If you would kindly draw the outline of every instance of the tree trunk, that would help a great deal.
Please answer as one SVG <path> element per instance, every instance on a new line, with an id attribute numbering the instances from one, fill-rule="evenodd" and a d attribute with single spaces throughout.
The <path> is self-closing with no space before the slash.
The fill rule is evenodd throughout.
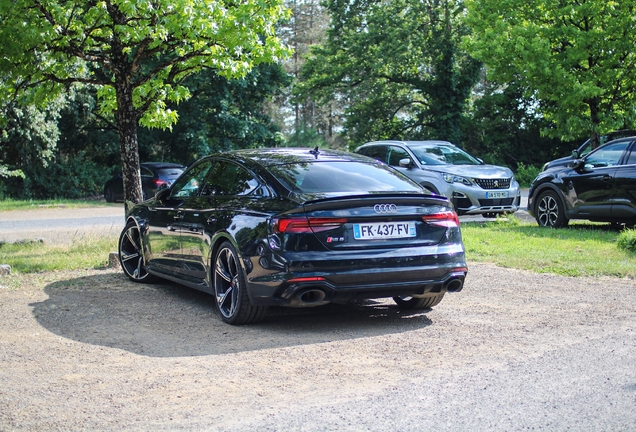
<path id="1" fill-rule="evenodd" d="M 116 86 L 116 93 L 118 108 L 115 114 L 119 130 L 120 148 L 122 167 L 123 188 L 126 213 L 131 205 L 142 201 L 142 193 L 137 135 L 137 119 L 132 98 L 132 88 L 124 84 L 117 83 Z"/>

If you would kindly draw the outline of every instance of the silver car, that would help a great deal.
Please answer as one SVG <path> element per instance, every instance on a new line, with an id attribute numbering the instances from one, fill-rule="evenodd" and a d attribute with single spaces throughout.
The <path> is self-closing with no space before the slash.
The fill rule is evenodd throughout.
<path id="1" fill-rule="evenodd" d="M 354 151 L 388 164 L 437 194 L 445 196 L 450 199 L 459 215 L 471 215 L 480 214 L 486 217 L 495 217 L 499 214 L 512 213 L 518 210 L 521 199 L 520 187 L 511 170 L 505 167 L 485 164 L 452 143 L 444 141 L 377 141 L 364 144 Z"/>

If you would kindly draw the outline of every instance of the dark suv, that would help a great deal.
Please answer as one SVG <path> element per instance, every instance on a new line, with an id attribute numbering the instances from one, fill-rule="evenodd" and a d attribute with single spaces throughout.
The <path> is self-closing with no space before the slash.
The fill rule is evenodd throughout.
<path id="1" fill-rule="evenodd" d="M 599 147 L 582 158 L 574 159 L 570 165 L 553 167 L 540 173 L 531 184 L 529 192 L 528 212 L 535 217 L 539 225 L 556 228 L 566 226 L 570 219 L 581 219 L 600 222 L 623 223 L 630 225 L 636 224 L 636 136 L 618 139 Z"/>
<path id="2" fill-rule="evenodd" d="M 185 169 L 184 165 L 166 162 L 146 162 L 140 164 L 140 170 L 142 185 L 143 200 L 153 197 L 158 188 L 165 185 L 170 186 L 182 173 Z M 123 201 L 124 199 L 122 174 L 120 173 L 107 181 L 104 186 L 104 197 L 107 202 Z"/>
<path id="3" fill-rule="evenodd" d="M 566 166 L 572 163 L 576 159 L 582 158 L 592 151 L 592 144 L 591 139 L 588 139 L 579 147 L 573 151 L 571 156 L 564 157 L 545 163 L 543 167 L 543 171 L 556 167 Z M 632 130 L 620 130 L 599 136 L 600 146 L 610 141 L 622 138 L 636 136 L 636 131 Z"/>

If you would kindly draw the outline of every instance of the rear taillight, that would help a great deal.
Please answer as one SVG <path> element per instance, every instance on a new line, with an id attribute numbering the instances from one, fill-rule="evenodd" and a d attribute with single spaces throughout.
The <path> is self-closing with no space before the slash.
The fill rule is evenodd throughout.
<path id="1" fill-rule="evenodd" d="M 317 218 L 295 217 L 293 218 L 278 218 L 273 220 L 273 228 L 274 232 L 285 233 L 313 233 L 335 229 L 340 227 L 347 222 L 347 219 L 341 218 Z"/>
<path id="2" fill-rule="evenodd" d="M 160 186 L 166 184 L 168 184 L 169 183 L 165 181 L 160 179 L 153 179 L 154 186 L 158 188 Z"/>
<path id="3" fill-rule="evenodd" d="M 459 220 L 457 214 L 453 211 L 445 211 L 428 215 L 424 215 L 422 218 L 424 222 L 430 225 L 444 227 L 457 227 L 460 225 Z"/>

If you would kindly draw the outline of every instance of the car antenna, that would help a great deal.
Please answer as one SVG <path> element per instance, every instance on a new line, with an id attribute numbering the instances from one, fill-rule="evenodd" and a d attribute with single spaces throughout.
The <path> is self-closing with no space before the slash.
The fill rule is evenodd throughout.
<path id="1" fill-rule="evenodd" d="M 316 145 L 314 149 L 309 151 L 309 153 L 313 154 L 316 158 L 316 160 L 318 156 L 320 153 L 318 145 L 317 147 Z"/>

